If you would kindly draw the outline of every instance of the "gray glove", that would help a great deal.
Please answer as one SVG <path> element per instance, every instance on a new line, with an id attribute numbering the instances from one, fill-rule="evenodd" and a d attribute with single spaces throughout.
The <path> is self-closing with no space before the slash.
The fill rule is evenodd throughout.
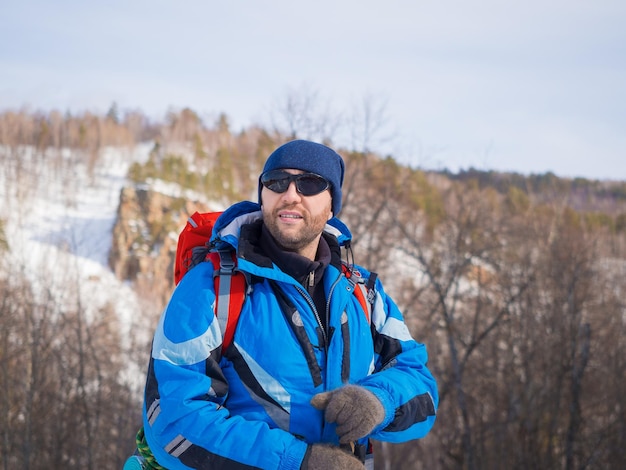
<path id="1" fill-rule="evenodd" d="M 301 466 L 301 470 L 330 470 L 334 469 L 343 470 L 362 470 L 366 467 L 356 457 L 338 447 L 334 446 L 319 444 L 315 444 L 308 447 L 305 457 Z"/>
<path id="2" fill-rule="evenodd" d="M 311 404 L 319 410 L 325 410 L 325 421 L 337 423 L 336 432 L 340 439 L 340 443 L 345 444 L 366 436 L 378 425 L 383 421 L 385 414 L 382 404 L 374 394 L 362 387 L 354 385 L 347 385 L 333 391 L 320 393 L 311 398 Z"/>

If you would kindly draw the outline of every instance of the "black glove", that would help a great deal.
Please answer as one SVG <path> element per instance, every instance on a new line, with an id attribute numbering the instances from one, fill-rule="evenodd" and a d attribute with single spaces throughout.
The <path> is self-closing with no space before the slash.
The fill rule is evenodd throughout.
<path id="1" fill-rule="evenodd" d="M 342 444 L 349 443 L 366 436 L 378 425 L 384 420 L 385 414 L 382 404 L 378 398 L 371 392 L 362 387 L 354 385 L 347 385 L 333 391 L 320 393 L 311 398 L 311 405 L 320 410 L 325 410 L 325 421 L 337 423 L 336 431 Z"/>
<path id="2" fill-rule="evenodd" d="M 345 451 L 338 447 L 334 446 L 318 444 L 308 446 L 308 448 L 301 466 L 301 470 L 330 470 L 334 469 L 343 470 L 362 470 L 366 467 L 355 456 Z"/>

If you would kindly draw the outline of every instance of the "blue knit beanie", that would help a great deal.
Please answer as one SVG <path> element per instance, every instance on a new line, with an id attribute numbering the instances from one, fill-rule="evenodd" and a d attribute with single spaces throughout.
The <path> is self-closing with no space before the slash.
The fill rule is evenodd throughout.
<path id="1" fill-rule="evenodd" d="M 327 146 L 314 142 L 302 140 L 295 140 L 284 144 L 276 149 L 268 158 L 263 169 L 263 173 L 277 169 L 296 169 L 317 174 L 328 180 L 331 184 L 330 189 L 332 200 L 332 207 L 333 215 L 337 216 L 341 208 L 342 202 L 342 187 L 345 165 L 340 155 Z M 260 203 L 262 186 L 259 179 L 258 197 Z"/>

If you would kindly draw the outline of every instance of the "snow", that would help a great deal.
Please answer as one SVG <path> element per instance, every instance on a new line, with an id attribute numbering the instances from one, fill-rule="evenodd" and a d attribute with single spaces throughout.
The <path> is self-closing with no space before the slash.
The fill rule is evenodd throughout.
<path id="1" fill-rule="evenodd" d="M 7 266 L 23 271 L 35 287 L 35 294 L 51 296 L 60 304 L 78 301 L 75 296 L 68 293 L 77 293 L 88 315 L 109 304 L 119 314 L 121 325 L 128 333 L 139 307 L 138 298 L 130 286 L 118 280 L 108 266 L 107 260 L 112 241 L 112 233 L 122 187 L 128 183 L 126 176 L 129 166 L 136 161 L 145 161 L 152 146 L 146 142 L 131 149 L 105 148 L 100 153 L 96 164 L 90 172 L 86 156 L 68 150 L 39 152 L 32 148 L 11 149 L 0 145 L 0 199 L 0 213 L 10 250 Z"/>
<path id="2" fill-rule="evenodd" d="M 213 208 L 211 210 L 222 211 L 226 208 L 225 205 L 215 201 L 208 200 L 204 194 L 186 188 L 182 188 L 179 184 L 168 182 L 161 180 L 148 178 L 147 183 L 152 190 L 161 194 L 176 198 L 183 198 L 190 201 L 199 201 Z"/>

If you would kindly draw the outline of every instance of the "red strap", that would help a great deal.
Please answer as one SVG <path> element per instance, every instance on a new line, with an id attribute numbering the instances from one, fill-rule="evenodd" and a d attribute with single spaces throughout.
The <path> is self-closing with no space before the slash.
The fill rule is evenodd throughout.
<path id="1" fill-rule="evenodd" d="M 367 300 L 363 291 L 366 287 L 360 283 L 354 286 L 354 293 L 362 308 L 365 314 L 368 323 L 370 323 L 370 314 L 371 304 Z"/>
<path id="2" fill-rule="evenodd" d="M 355 281 L 357 282 L 353 282 L 354 288 L 353 286 L 354 293 L 361 306 L 364 313 L 366 317 L 368 323 L 370 323 L 371 312 L 372 306 L 367 298 L 368 294 L 368 288 L 361 282 Z M 342 270 L 346 278 L 350 279 L 353 275 L 358 276 L 360 281 L 360 275 L 354 273 L 344 264 L 342 264 Z"/>
<path id="3" fill-rule="evenodd" d="M 222 355 L 232 343 L 235 330 L 243 305 L 245 299 L 246 283 L 245 275 L 238 271 L 234 270 L 229 273 L 222 272 L 214 278 L 215 285 L 214 286 L 216 298 L 215 307 L 215 315 L 218 316 L 218 311 L 227 312 L 227 318 L 217 318 L 223 326 L 222 330 L 223 337 L 222 348 Z M 216 272 L 222 270 L 219 253 L 211 252 L 208 256 L 212 263 Z M 229 292 L 225 293 L 220 293 L 220 280 L 224 276 L 229 276 L 230 286 Z M 226 306 L 218 304 L 220 301 L 226 302 Z M 233 259 L 237 255 L 233 252 Z"/>
<path id="4" fill-rule="evenodd" d="M 228 308 L 229 314 L 223 341 L 222 352 L 228 349 L 228 348 L 232 342 L 235 330 L 243 305 L 245 297 L 246 282 L 243 274 L 239 272 L 235 272 L 232 277 L 231 286 L 231 294 L 229 300 L 229 306 Z"/>

